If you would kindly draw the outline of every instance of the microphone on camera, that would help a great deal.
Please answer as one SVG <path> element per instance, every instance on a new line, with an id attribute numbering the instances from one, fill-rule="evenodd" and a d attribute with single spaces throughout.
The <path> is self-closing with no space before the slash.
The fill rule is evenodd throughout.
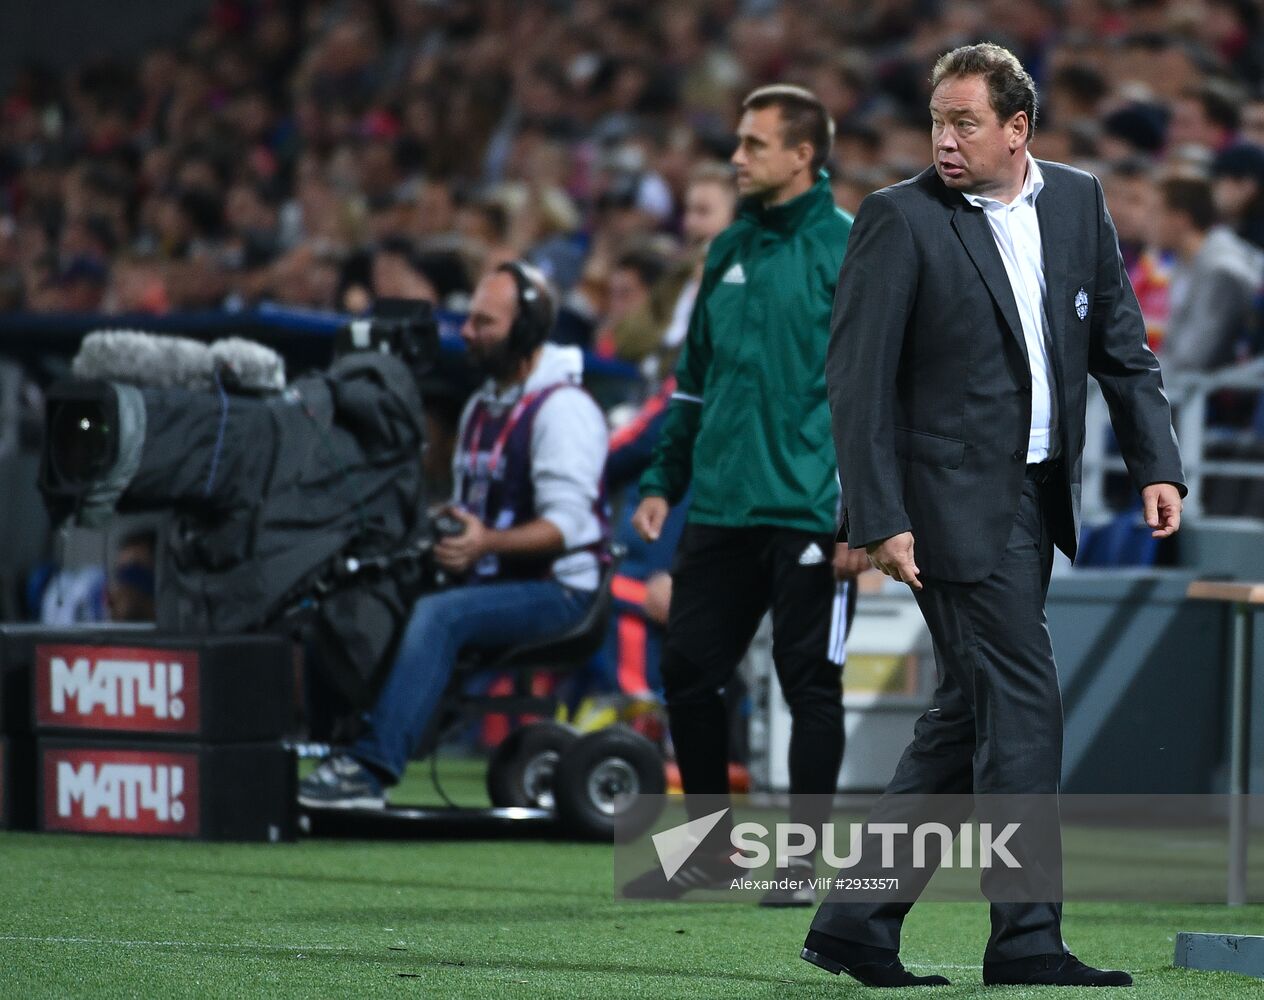
<path id="1" fill-rule="evenodd" d="M 181 388 L 198 391 L 210 390 L 216 385 L 217 373 L 221 384 L 238 391 L 260 393 L 279 392 L 286 386 L 284 361 L 277 352 L 259 343 L 238 337 L 225 338 L 208 345 L 190 338 L 131 330 L 99 330 L 86 335 L 72 363 L 72 373 L 77 379 L 119 382 L 145 388 Z"/>

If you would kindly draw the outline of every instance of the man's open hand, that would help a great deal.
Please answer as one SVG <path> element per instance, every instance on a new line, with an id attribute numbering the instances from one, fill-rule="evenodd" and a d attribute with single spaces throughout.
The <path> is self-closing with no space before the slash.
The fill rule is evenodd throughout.
<path id="1" fill-rule="evenodd" d="M 920 572 L 914 561 L 914 538 L 912 532 L 903 532 L 879 542 L 868 545 L 866 549 L 871 565 L 889 577 L 908 584 L 917 592 L 924 588 L 918 578 Z"/>

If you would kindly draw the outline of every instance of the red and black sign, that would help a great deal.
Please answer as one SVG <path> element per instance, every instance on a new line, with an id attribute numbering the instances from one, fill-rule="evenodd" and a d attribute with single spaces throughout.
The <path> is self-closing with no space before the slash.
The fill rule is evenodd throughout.
<path id="1" fill-rule="evenodd" d="M 296 818 L 295 760 L 279 743 L 208 746 L 197 744 L 122 742 L 117 739 L 97 742 L 45 739 L 38 742 L 38 825 L 43 831 L 177 837 L 211 840 L 251 840 L 274 841 L 294 839 Z"/>
<path id="2" fill-rule="evenodd" d="M 164 752 L 145 750 L 42 748 L 41 757 L 43 797 L 41 821 L 42 829 L 80 832 L 197 837 L 200 832 L 200 761 L 197 752 Z"/>
<path id="3" fill-rule="evenodd" d="M 199 659 L 197 650 L 97 645 L 38 644 L 35 648 L 35 723 L 37 727 L 184 734 L 197 734 L 201 729 Z"/>
<path id="4" fill-rule="evenodd" d="M 115 734 L 156 738 L 186 738 L 199 743 L 241 743 L 281 739 L 289 732 L 294 715 L 295 669 L 291 642 L 277 635 L 181 637 L 152 630 L 116 627 L 74 629 L 0 625 L 0 731 L 10 734 L 34 731 Z"/>

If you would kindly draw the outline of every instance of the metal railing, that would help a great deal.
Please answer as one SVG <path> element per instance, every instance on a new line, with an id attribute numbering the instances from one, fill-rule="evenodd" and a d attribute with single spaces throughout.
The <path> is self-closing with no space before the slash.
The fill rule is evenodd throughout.
<path id="1" fill-rule="evenodd" d="M 1208 456 L 1209 447 L 1233 442 L 1247 444 L 1254 440 L 1263 446 L 1254 429 L 1232 430 L 1207 423 L 1208 400 L 1214 393 L 1228 389 L 1264 393 L 1264 357 L 1210 373 L 1184 373 L 1165 376 L 1165 384 L 1171 404 L 1189 492 L 1184 503 L 1183 519 L 1194 522 L 1204 515 L 1204 492 L 1207 480 L 1213 476 L 1264 480 L 1264 447 L 1260 448 L 1261 459 Z M 1086 524 L 1108 520 L 1116 513 L 1108 501 L 1107 478 L 1112 473 L 1126 473 L 1126 464 L 1113 446 L 1108 409 L 1097 382 L 1090 378 L 1086 417 L 1086 433 L 1083 463 L 1082 514 Z M 1264 518 L 1263 510 L 1251 516 Z"/>

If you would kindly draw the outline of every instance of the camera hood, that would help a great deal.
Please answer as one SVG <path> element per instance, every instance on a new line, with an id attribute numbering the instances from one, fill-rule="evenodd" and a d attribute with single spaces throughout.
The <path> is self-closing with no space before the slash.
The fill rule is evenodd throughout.
<path id="1" fill-rule="evenodd" d="M 131 386 L 99 380 L 75 380 L 56 383 L 46 394 L 45 415 L 45 436 L 38 483 L 46 499 L 55 509 L 75 511 L 80 524 L 98 524 L 107 519 L 138 467 L 145 438 L 146 410 L 141 390 Z"/>

